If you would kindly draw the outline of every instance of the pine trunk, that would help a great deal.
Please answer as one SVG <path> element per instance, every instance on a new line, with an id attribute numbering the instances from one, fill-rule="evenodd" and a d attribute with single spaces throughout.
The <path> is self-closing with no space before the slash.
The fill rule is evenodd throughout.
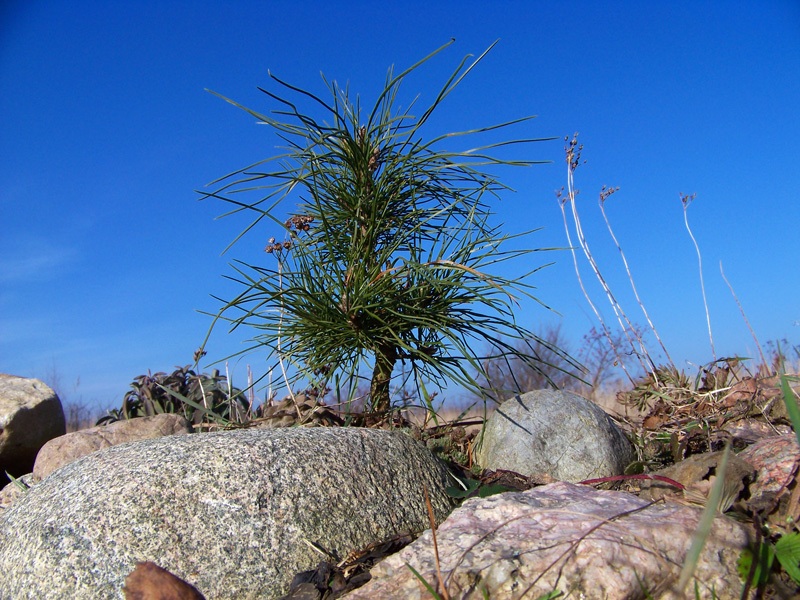
<path id="1" fill-rule="evenodd" d="M 380 413 L 388 413 L 391 407 L 390 390 L 391 375 L 397 358 L 396 348 L 390 344 L 378 347 L 375 351 L 375 365 L 372 378 L 370 392 L 370 402 L 373 412 Z"/>

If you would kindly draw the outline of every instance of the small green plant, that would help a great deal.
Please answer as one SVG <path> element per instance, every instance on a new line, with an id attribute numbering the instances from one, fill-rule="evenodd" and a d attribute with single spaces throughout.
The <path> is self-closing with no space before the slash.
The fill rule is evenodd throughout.
<path id="1" fill-rule="evenodd" d="M 241 390 L 229 386 L 226 376 L 215 370 L 210 374 L 197 374 L 188 366 L 178 367 L 170 374 L 162 372 L 137 376 L 130 385 L 131 389 L 125 394 L 121 407 L 110 411 L 106 416 L 100 418 L 96 424 L 100 425 L 124 419 L 168 413 L 182 414 L 189 421 L 198 424 L 205 420 L 241 422 L 247 418 L 249 407 L 244 394 Z"/>
<path id="2" fill-rule="evenodd" d="M 509 491 L 515 491 L 514 488 L 502 485 L 491 484 L 487 485 L 478 480 L 469 478 L 464 480 L 458 479 L 458 482 L 461 487 L 453 486 L 446 488 L 446 493 L 453 498 L 464 499 L 475 497 L 483 498 Z"/>
<path id="3" fill-rule="evenodd" d="M 763 588 L 767 583 L 773 568 L 774 560 L 777 558 L 780 565 L 796 585 L 800 585 L 800 536 L 799 532 L 792 532 L 781 536 L 773 543 L 768 540 L 763 540 L 751 550 L 744 550 L 737 563 L 739 573 L 743 580 L 747 581 L 749 579 L 756 588 Z"/>
<path id="4" fill-rule="evenodd" d="M 421 130 L 433 112 L 489 50 L 463 71 L 467 56 L 419 118 L 396 107 L 400 84 L 413 71 L 442 50 L 444 46 L 397 76 L 389 69 L 385 86 L 368 114 L 345 88 L 325 82 L 331 95 L 326 100 L 272 77 L 273 81 L 298 95 L 290 100 L 261 89 L 282 107 L 267 116 L 228 100 L 271 128 L 286 144 L 286 152 L 221 178 L 222 187 L 203 196 L 218 198 L 235 205 L 230 214 L 246 210 L 256 217 L 231 245 L 264 220 L 274 231 L 258 231 L 266 239 L 272 267 L 236 262 L 233 279 L 245 289 L 216 314 L 211 329 L 221 320 L 231 324 L 231 330 L 246 324 L 257 330 L 252 346 L 238 354 L 266 348 L 272 368 L 282 369 L 289 390 L 299 378 L 317 379 L 322 372 L 336 390 L 355 390 L 360 366 L 373 364 L 367 411 L 385 413 L 391 409 L 390 381 L 397 363 L 408 364 L 419 396 L 431 407 L 426 381 L 440 387 L 454 383 L 479 391 L 474 373 L 483 374 L 483 364 L 471 346 L 487 343 L 501 355 L 516 356 L 536 370 L 542 362 L 512 345 L 514 340 L 538 339 L 515 322 L 511 310 L 517 300 L 513 294 L 534 298 L 525 278 L 537 269 L 516 278 L 488 274 L 487 269 L 509 259 L 528 255 L 535 250 L 505 250 L 504 244 L 519 235 L 505 235 L 489 223 L 491 213 L 485 200 L 507 189 L 479 166 L 526 165 L 544 161 L 509 161 L 486 155 L 493 148 L 541 140 L 525 139 L 495 143 L 465 151 L 440 149 L 443 142 L 524 122 L 528 119 L 423 140 Z M 299 103 L 310 100 L 315 110 L 302 111 Z M 281 208 L 282 200 L 295 199 L 296 207 Z M 271 160 L 279 165 L 269 170 Z"/>

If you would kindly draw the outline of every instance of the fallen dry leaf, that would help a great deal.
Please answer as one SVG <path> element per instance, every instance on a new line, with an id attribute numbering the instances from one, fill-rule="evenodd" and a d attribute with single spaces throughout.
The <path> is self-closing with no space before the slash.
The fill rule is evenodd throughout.
<path id="1" fill-rule="evenodd" d="M 194 587 L 152 562 L 139 562 L 131 574 L 126 577 L 123 589 L 126 600 L 205 600 L 204 596 Z"/>
<path id="2" fill-rule="evenodd" d="M 731 385 L 730 391 L 722 400 L 723 405 L 729 408 L 734 406 L 738 402 L 753 399 L 758 391 L 758 384 L 756 380 L 750 377 L 746 377 L 732 386 Z"/>
<path id="3" fill-rule="evenodd" d="M 682 461 L 658 471 L 655 474 L 675 480 L 684 486 L 684 490 L 676 490 L 658 481 L 643 481 L 641 496 L 654 500 L 662 498 L 679 501 L 683 499 L 693 503 L 705 505 L 711 487 L 715 479 L 722 452 L 716 452 L 705 454 L 693 455 Z M 754 469 L 747 461 L 730 455 L 724 481 L 722 504 L 727 510 L 739 497 L 752 480 Z"/>
<path id="4" fill-rule="evenodd" d="M 658 429 L 661 425 L 667 421 L 667 416 L 662 414 L 651 414 L 644 419 L 643 424 L 644 429 L 651 430 Z"/>

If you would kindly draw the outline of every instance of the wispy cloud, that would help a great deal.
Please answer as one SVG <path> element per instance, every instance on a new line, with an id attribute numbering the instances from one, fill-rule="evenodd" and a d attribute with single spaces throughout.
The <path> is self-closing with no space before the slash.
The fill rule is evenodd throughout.
<path id="1" fill-rule="evenodd" d="M 77 250 L 73 247 L 56 245 L 51 242 L 40 240 L 34 242 L 29 241 L 16 244 L 5 243 L 0 261 L 0 285 L 27 282 L 45 282 L 63 274 L 65 268 L 76 261 L 79 255 Z"/>
<path id="2" fill-rule="evenodd" d="M 46 316 L 38 316 L 30 318 L 4 318 L 0 317 L 0 346 L 21 343 L 39 343 L 43 340 L 47 340 L 57 328 L 57 322 L 53 319 Z"/>

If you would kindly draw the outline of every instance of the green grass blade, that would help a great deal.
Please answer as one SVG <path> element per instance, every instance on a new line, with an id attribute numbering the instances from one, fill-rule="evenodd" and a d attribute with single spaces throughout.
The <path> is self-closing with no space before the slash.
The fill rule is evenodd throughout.
<path id="1" fill-rule="evenodd" d="M 789 382 L 789 378 L 784 372 L 780 376 L 781 387 L 784 403 L 798 441 L 798 445 L 800 445 L 800 410 Z"/>
<path id="2" fill-rule="evenodd" d="M 442 597 L 434 589 L 421 575 L 417 570 L 413 568 L 410 564 L 406 563 L 406 565 L 425 587 L 431 595 L 435 600 L 442 600 Z"/>
<path id="3" fill-rule="evenodd" d="M 730 451 L 730 440 L 726 445 L 720 462 L 716 472 L 716 478 L 708 497 L 707 502 L 700 519 L 689 550 L 686 557 L 678 582 L 678 590 L 682 595 L 685 590 L 687 584 L 694 574 L 701 554 L 710 533 L 713 522 L 718 512 L 719 503 L 722 496 L 725 477 Z"/>

